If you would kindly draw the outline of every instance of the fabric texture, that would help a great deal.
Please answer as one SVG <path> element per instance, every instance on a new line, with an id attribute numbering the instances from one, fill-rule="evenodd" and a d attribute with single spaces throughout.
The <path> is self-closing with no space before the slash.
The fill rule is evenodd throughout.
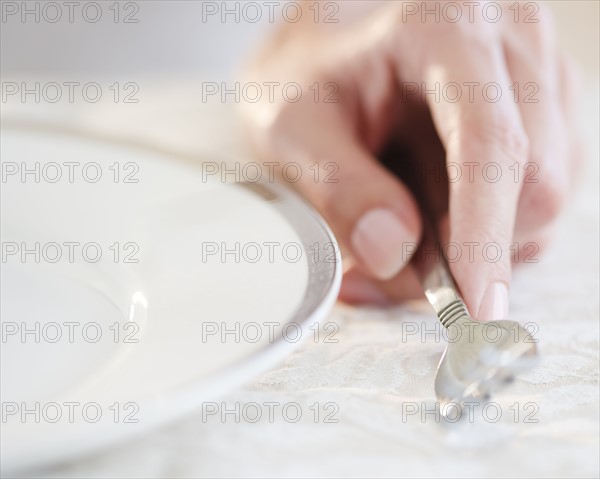
<path id="1" fill-rule="evenodd" d="M 539 258 L 539 262 L 516 269 L 511 287 L 511 320 L 534 324 L 542 360 L 538 368 L 524 375 L 509 389 L 495 398 L 503 416 L 494 423 L 495 411 L 488 410 L 487 421 L 479 411 L 473 420 L 453 425 L 435 416 L 433 382 L 436 367 L 445 344 L 431 310 L 425 304 L 415 303 L 389 309 L 361 308 L 338 305 L 322 326 L 318 340 L 308 339 L 282 363 L 221 400 L 229 406 L 258 403 L 263 416 L 256 422 L 203 415 L 201 410 L 179 422 L 81 460 L 37 472 L 40 477 L 317 477 L 341 476 L 358 477 L 599 477 L 598 352 L 599 319 L 598 290 L 598 167 L 596 101 L 590 101 L 587 125 L 592 159 L 580 181 L 575 199 L 570 203 L 558 225 L 555 241 Z M 76 117 L 78 125 L 145 141 L 202 157 L 235 158 L 242 154 L 230 107 L 197 105 L 178 83 L 177 88 L 157 87 L 155 92 L 144 92 L 147 100 L 118 114 L 90 115 L 82 110 Z M 283 405 L 297 403 L 303 415 L 294 423 L 296 406 L 282 414 Z M 279 403 L 271 422 L 265 403 Z"/>

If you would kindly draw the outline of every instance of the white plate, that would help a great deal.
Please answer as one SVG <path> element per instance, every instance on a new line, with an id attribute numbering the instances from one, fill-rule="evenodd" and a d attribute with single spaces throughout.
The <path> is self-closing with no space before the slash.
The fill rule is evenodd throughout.
<path id="1" fill-rule="evenodd" d="M 2 185 L 1 199 L 3 256 L 1 265 L 2 373 L 2 473 L 68 459 L 144 431 L 196 409 L 284 358 L 300 341 L 310 336 L 332 307 L 340 287 L 341 263 L 332 234 L 324 222 L 296 196 L 277 184 L 227 184 L 205 178 L 197 165 L 175 159 L 167 154 L 66 133 L 4 125 L 1 133 Z"/>

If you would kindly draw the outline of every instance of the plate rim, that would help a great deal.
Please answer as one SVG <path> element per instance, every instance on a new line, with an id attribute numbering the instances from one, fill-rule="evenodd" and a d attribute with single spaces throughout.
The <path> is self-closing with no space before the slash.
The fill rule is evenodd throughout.
<path id="1" fill-rule="evenodd" d="M 323 319 L 332 309 L 337 299 L 342 279 L 342 258 L 333 232 L 319 213 L 293 190 L 280 183 L 259 181 L 255 183 L 229 183 L 248 190 L 268 201 L 294 229 L 304 249 L 318 237 L 322 240 L 321 245 L 332 244 L 333 261 L 316 261 L 312 266 L 307 253 L 306 258 L 309 274 L 303 300 L 281 327 L 294 323 L 301 327 L 303 333 L 300 340 L 292 343 L 280 336 L 256 350 L 201 379 L 182 384 L 154 398 L 142 399 L 140 407 L 144 412 L 144 420 L 139 422 L 137 427 L 119 428 L 117 433 L 108 425 L 96 427 L 93 440 L 81 441 L 81 435 L 90 436 L 83 427 L 60 438 L 54 437 L 52 444 L 42 450 L 38 447 L 34 454 L 23 448 L 13 450 L 2 448 L 2 474 L 32 470 L 69 460 L 76 460 L 87 454 L 98 452 L 180 419 L 198 409 L 207 397 L 207 384 L 210 384 L 210 399 L 217 399 L 267 370 L 295 349 L 306 339 L 309 328 Z M 55 125 L 39 121 L 16 121 L 3 118 L 0 133 L 6 130 L 63 136 L 117 147 L 133 149 L 179 160 L 192 167 L 199 167 L 198 159 L 186 154 L 127 138 L 98 134 L 79 128 Z"/>

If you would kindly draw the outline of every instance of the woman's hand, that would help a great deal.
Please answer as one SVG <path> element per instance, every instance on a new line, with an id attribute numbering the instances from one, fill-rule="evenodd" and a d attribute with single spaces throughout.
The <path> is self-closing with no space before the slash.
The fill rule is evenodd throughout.
<path id="1" fill-rule="evenodd" d="M 392 139 L 410 154 L 394 157 L 390 168 L 402 171 L 404 162 L 416 161 L 416 172 L 428 183 L 428 189 L 450 199 L 440 224 L 444 241 L 453 245 L 451 270 L 473 316 L 483 320 L 507 318 L 511 264 L 536 255 L 539 246 L 545 243 L 550 227 L 564 203 L 581 156 L 575 128 L 574 99 L 579 83 L 569 62 L 558 52 L 550 16 L 542 8 L 532 17 L 531 7 L 502 2 L 501 20 L 494 23 L 479 12 L 453 23 L 448 10 L 437 24 L 434 15 L 408 14 L 406 4 L 393 2 L 364 13 L 360 19 L 336 24 L 316 24 L 311 21 L 287 26 L 276 35 L 248 72 L 247 81 L 301 85 L 301 99 L 277 95 L 244 105 L 244 117 L 250 139 L 263 161 L 278 163 L 285 181 L 284 167 L 291 162 L 301 165 L 303 175 L 295 185 L 329 222 L 350 262 L 345 272 L 341 296 L 345 301 L 387 303 L 423 295 L 408 260 L 423 231 L 417 203 L 406 185 L 378 160 Z M 445 176 L 431 166 L 441 161 L 447 168 L 448 183 Z M 428 2 L 431 11 L 444 2 Z"/>

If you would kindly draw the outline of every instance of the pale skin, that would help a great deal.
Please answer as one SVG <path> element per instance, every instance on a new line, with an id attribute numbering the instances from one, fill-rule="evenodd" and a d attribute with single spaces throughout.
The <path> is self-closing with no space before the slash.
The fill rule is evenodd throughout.
<path id="1" fill-rule="evenodd" d="M 353 303 L 389 304 L 423 296 L 403 244 L 418 243 L 424 227 L 415 197 L 400 179 L 380 163 L 381 151 L 394 138 L 422 165 L 438 161 L 443 165 L 462 166 L 463 178 L 443 186 L 432 178 L 428 190 L 448 201 L 439 224 L 444 241 L 462 246 L 464 258 L 449 265 L 472 316 L 481 320 L 506 319 L 509 314 L 509 292 L 516 251 L 527 254 L 545 245 L 557 217 L 567 199 L 583 157 L 576 122 L 576 97 L 581 91 L 578 71 L 558 49 L 552 18 L 543 7 L 535 14 L 536 23 L 514 21 L 516 13 L 531 14 L 523 5 L 515 10 L 514 2 L 502 3 L 503 19 L 495 24 L 478 15 L 455 22 L 422 21 L 420 15 L 407 16 L 400 2 L 354 2 L 352 19 L 342 17 L 336 25 L 314 22 L 312 18 L 282 26 L 248 69 L 246 81 L 292 83 L 302 85 L 303 96 L 297 103 L 276 98 L 243 105 L 243 116 L 249 139 L 259 158 L 266 162 L 297 162 L 308 173 L 314 164 L 335 164 L 317 178 L 305 173 L 294 186 L 314 205 L 331 226 L 344 253 L 345 269 L 340 299 Z M 444 96 L 407 94 L 406 84 L 431 89 L 452 83 L 463 86 L 463 95 L 458 101 L 449 89 Z M 467 259 L 468 244 L 499 244 L 502 257 L 492 262 L 477 248 L 472 258 Z M 494 102 L 479 89 L 470 98 L 467 85 L 485 85 L 492 82 L 498 85 L 502 96 Z M 489 162 L 503 174 L 495 183 L 481 173 Z M 335 90 L 334 103 L 325 103 L 324 98 Z M 333 182 L 323 180 L 334 167 Z M 469 164 L 479 166 L 469 178 Z M 524 101 L 528 94 L 538 102 Z M 316 100 L 314 84 L 321 94 Z"/>

